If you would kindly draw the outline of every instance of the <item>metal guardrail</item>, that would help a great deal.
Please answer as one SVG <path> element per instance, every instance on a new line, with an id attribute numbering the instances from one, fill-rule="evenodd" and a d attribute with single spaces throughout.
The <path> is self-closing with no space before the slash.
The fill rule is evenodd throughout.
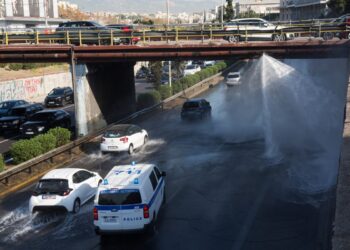
<path id="1" fill-rule="evenodd" d="M 160 103 L 132 114 L 127 117 L 109 125 L 108 126 L 93 133 L 83 137 L 53 150 L 44 154 L 46 155 L 39 156 L 28 161 L 20 164 L 0 173 L 0 181 L 5 184 L 9 184 L 9 178 L 15 175 L 24 172 L 32 173 L 32 168 L 41 163 L 49 161 L 52 161 L 52 158 L 68 151 L 70 155 L 73 149 L 80 146 L 84 143 L 89 141 L 98 136 L 116 124 L 123 123 L 127 122 L 140 116 L 151 112 L 163 106 L 163 102 Z"/>
<path id="2" fill-rule="evenodd" d="M 4 45 L 13 44 L 46 44 L 66 44 L 83 45 L 87 44 L 106 45 L 113 45 L 123 43 L 132 43 L 138 40 L 145 42 L 156 41 L 166 41 L 171 40 L 175 41 L 184 40 L 200 40 L 224 38 L 230 36 L 240 36 L 244 41 L 251 37 L 258 36 L 264 36 L 271 37 L 289 34 L 293 34 L 293 36 L 314 36 L 321 37 L 327 33 L 337 34 L 342 33 L 350 34 L 350 27 L 342 23 L 313 21 L 312 23 L 289 23 L 275 22 L 276 28 L 268 29 L 261 27 L 261 29 L 253 28 L 249 25 L 233 25 L 233 30 L 225 30 L 215 25 L 204 25 L 188 26 L 190 25 L 164 26 L 160 29 L 144 27 L 130 31 L 121 31 L 110 28 L 100 30 L 90 29 L 92 30 L 72 29 L 61 31 L 51 31 L 15 32 L 16 31 L 9 32 L 5 31 L 0 33 L 0 40 Z M 224 27 L 230 27 L 226 23 Z"/>

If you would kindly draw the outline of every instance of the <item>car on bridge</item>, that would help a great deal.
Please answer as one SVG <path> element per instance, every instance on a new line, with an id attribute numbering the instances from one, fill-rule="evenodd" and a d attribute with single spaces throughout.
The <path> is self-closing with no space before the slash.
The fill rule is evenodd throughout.
<path id="1" fill-rule="evenodd" d="M 186 101 L 183 105 L 181 112 L 181 120 L 203 119 L 211 117 L 211 111 L 212 109 L 210 104 L 207 100 L 203 99 L 191 99 Z"/>
<path id="2" fill-rule="evenodd" d="M 68 103 L 74 103 L 74 95 L 73 90 L 69 87 L 59 87 L 52 90 L 51 90 L 45 99 L 45 105 L 46 107 L 59 106 L 64 106 Z"/>
<path id="3" fill-rule="evenodd" d="M 133 154 L 134 150 L 140 148 L 146 144 L 149 138 L 146 130 L 140 128 L 139 126 L 130 124 L 119 124 L 113 126 L 106 131 L 102 136 L 101 140 L 100 149 L 102 153 L 127 151 L 129 154 Z"/>
<path id="4" fill-rule="evenodd" d="M 24 100 L 8 100 L 10 101 L 5 101 L 0 103 L 0 117 L 9 115 L 12 109 L 13 108 L 21 105 L 28 104 L 28 102 Z"/>
<path id="5" fill-rule="evenodd" d="M 99 185 L 102 181 L 101 177 L 98 173 L 89 171 L 84 169 L 74 168 L 63 168 L 59 169 L 56 169 L 49 172 L 42 177 L 37 184 L 33 192 L 29 202 L 29 211 L 32 213 L 39 211 L 50 211 L 54 209 L 62 209 L 68 212 L 78 213 L 82 205 L 94 197 Z"/>
<path id="6" fill-rule="evenodd" d="M 238 42 L 246 39 L 252 41 L 266 40 L 281 41 L 294 38 L 294 33 L 282 32 L 285 27 L 280 25 L 276 25 L 265 20 L 260 18 L 244 18 L 240 19 L 236 19 L 232 20 L 224 25 L 224 29 L 225 33 L 229 33 L 223 38 L 230 42 Z"/>
<path id="7" fill-rule="evenodd" d="M 71 127 L 71 117 L 69 113 L 63 110 L 45 110 L 37 112 L 33 115 L 24 123 L 20 127 L 20 131 L 23 137 L 30 137 L 47 132 L 49 129 L 59 127 L 70 129 Z"/>
<path id="8" fill-rule="evenodd" d="M 150 233 L 154 233 L 155 226 L 161 207 L 165 202 L 165 179 L 166 173 L 161 171 L 156 165 L 152 164 L 134 164 L 128 165 L 116 166 L 111 169 L 99 187 L 94 200 L 94 204 L 93 215 L 96 234 L 100 235 L 103 242 L 103 237 L 108 234 L 134 232 L 147 230 Z"/>
<path id="9" fill-rule="evenodd" d="M 320 34 L 319 35 L 323 37 L 324 40 L 329 40 L 335 38 L 333 37 L 337 37 L 340 39 L 350 39 L 350 14 L 346 14 L 342 16 L 334 19 L 331 22 L 320 25 L 319 30 L 324 31 L 326 31 Z"/>
<path id="10" fill-rule="evenodd" d="M 128 36 L 125 38 L 121 38 L 121 42 L 124 44 L 137 44 L 141 39 L 140 37 L 136 36 L 133 35 L 134 32 L 139 32 L 138 29 L 137 31 L 133 25 L 121 24 L 110 24 L 105 27 L 107 27 L 113 29 L 120 32 L 124 33 L 124 36 Z"/>
<path id="11" fill-rule="evenodd" d="M 111 37 L 111 32 L 114 30 L 110 28 L 93 21 L 67 21 L 69 22 L 60 23 L 56 30 L 56 34 L 61 35 L 60 39 L 60 43 L 70 43 L 78 45 L 83 44 L 100 44 L 111 45 L 111 39 L 113 40 L 113 44 L 121 44 L 121 39 L 117 37 Z M 70 32 L 68 37 L 67 32 Z"/>
<path id="12" fill-rule="evenodd" d="M 19 129 L 22 124 L 28 120 L 31 116 L 37 112 L 41 111 L 44 109 L 43 105 L 38 103 L 33 103 L 35 104 L 26 104 L 12 108 L 12 109 L 9 116 L 5 116 L 0 118 L 0 132 L 2 133 L 8 131 L 14 131 L 19 132 Z"/>

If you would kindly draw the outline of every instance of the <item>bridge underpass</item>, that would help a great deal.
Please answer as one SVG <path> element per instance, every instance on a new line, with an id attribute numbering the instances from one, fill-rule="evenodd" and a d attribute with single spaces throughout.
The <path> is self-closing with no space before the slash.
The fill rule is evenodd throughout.
<path id="1" fill-rule="evenodd" d="M 334 193 L 342 135 L 343 115 L 348 77 L 349 62 L 345 59 L 311 60 L 285 60 L 281 62 L 269 57 L 265 57 L 253 63 L 249 63 L 243 70 L 243 85 L 228 89 L 222 84 L 203 95 L 213 106 L 213 120 L 206 123 L 181 123 L 179 117 L 180 108 L 164 111 L 138 123 L 147 129 L 151 137 L 150 144 L 130 158 L 127 154 L 101 156 L 98 151 L 98 145 L 81 160 L 68 166 L 73 167 L 83 166 L 99 172 L 103 177 L 114 164 L 128 164 L 132 161 L 158 163 L 167 173 L 167 203 L 159 216 L 158 232 L 151 238 L 142 235 L 113 237 L 102 246 L 98 237 L 94 235 L 92 223 L 92 201 L 83 207 L 80 214 L 57 215 L 30 217 L 27 209 L 31 186 L 0 201 L 0 236 L 3 240 L 5 248 L 18 249 L 78 249 L 207 249 L 329 249 L 334 211 Z"/>

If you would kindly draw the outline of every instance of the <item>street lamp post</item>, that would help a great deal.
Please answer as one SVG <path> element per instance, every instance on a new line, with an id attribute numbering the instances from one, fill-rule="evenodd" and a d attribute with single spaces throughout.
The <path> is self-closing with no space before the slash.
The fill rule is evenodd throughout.
<path id="1" fill-rule="evenodd" d="M 48 26 L 48 15 L 47 4 L 47 0 L 44 0 L 44 8 L 45 22 L 45 28 L 49 27 Z"/>
<path id="2" fill-rule="evenodd" d="M 222 0 L 221 11 L 221 27 L 223 30 L 224 26 L 223 22 L 224 10 L 224 0 Z"/>
<path id="3" fill-rule="evenodd" d="M 171 65 L 171 61 L 168 61 L 168 75 L 169 87 L 171 87 L 172 83 L 172 76 Z M 170 22 L 169 9 L 169 0 L 166 1 L 167 13 L 167 26 L 169 27 Z"/>

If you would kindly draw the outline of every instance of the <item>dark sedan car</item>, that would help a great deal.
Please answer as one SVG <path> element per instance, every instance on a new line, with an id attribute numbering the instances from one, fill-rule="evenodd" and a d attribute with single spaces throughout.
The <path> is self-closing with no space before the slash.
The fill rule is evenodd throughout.
<path id="1" fill-rule="evenodd" d="M 8 100 L 10 101 L 5 101 L 0 103 L 0 117 L 9 115 L 9 114 L 11 111 L 11 109 L 17 106 L 24 105 L 29 103 L 23 100 Z"/>
<path id="2" fill-rule="evenodd" d="M 66 111 L 62 110 L 45 110 L 36 113 L 27 120 L 20 128 L 20 130 L 23 136 L 28 137 L 47 132 L 50 128 L 61 127 L 65 128 L 70 129 L 71 125 L 71 116 Z"/>
<path id="3" fill-rule="evenodd" d="M 109 24 L 111 25 L 107 25 L 107 27 L 115 30 L 121 32 L 123 32 L 125 37 L 120 39 L 123 44 L 137 44 L 141 39 L 140 37 L 134 36 L 133 37 L 133 32 L 138 32 L 134 27 L 133 25 L 121 24 Z M 130 37 L 132 38 L 127 38 Z"/>
<path id="4" fill-rule="evenodd" d="M 209 118 L 211 115 L 211 109 L 212 109 L 209 102 L 204 99 L 191 99 L 187 101 L 183 104 L 183 105 L 181 113 L 181 118 L 182 120 L 193 119 L 200 119 Z"/>
<path id="5" fill-rule="evenodd" d="M 0 132 L 10 131 L 19 131 L 20 126 L 35 113 L 43 110 L 44 108 L 42 104 L 27 104 L 19 106 L 12 108 L 12 109 L 9 116 L 1 117 L 0 120 Z"/>
<path id="6" fill-rule="evenodd" d="M 67 104 L 68 103 L 74 103 L 74 97 L 73 90 L 69 87 L 65 87 L 61 88 L 54 88 L 48 95 L 45 99 L 45 106 L 48 107 L 59 106 L 63 106 Z"/>
<path id="7" fill-rule="evenodd" d="M 96 22 L 92 21 L 67 21 L 69 22 L 60 23 L 56 30 L 56 34 L 61 34 L 62 38 L 67 39 L 67 35 L 66 32 L 69 32 L 69 43 L 74 43 L 72 44 L 80 45 L 80 43 L 85 44 L 102 44 L 111 45 L 111 33 L 114 29 L 102 25 Z M 116 37 L 113 37 L 113 44 L 121 44 L 120 38 Z M 67 40 L 63 42 L 68 42 Z"/>

